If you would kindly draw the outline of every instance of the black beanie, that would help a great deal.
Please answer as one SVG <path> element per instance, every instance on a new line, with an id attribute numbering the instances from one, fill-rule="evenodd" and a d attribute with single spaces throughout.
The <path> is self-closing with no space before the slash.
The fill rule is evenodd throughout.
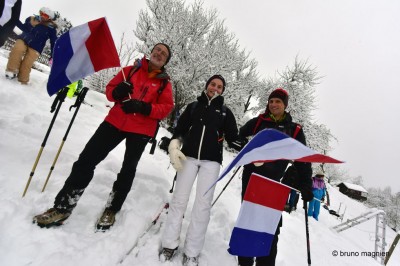
<path id="1" fill-rule="evenodd" d="M 152 53 L 154 49 L 157 45 L 160 45 L 158 44 L 165 46 L 167 48 L 168 52 L 168 57 L 167 57 L 165 65 L 167 65 L 170 60 L 170 59 L 172 55 L 170 48 L 167 44 L 163 43 L 158 43 L 154 45 L 151 51 Z"/>
<path id="2" fill-rule="evenodd" d="M 214 75 L 208 79 L 206 83 L 205 89 L 207 89 L 208 85 L 210 84 L 213 79 L 218 79 L 222 81 L 223 85 L 223 87 L 222 92 L 226 91 L 225 90 L 226 83 L 224 78 L 220 75 Z"/>
<path id="3" fill-rule="evenodd" d="M 268 98 L 268 102 L 271 98 L 278 98 L 282 100 L 286 108 L 288 105 L 289 96 L 287 91 L 281 88 L 278 88 L 271 92 L 271 93 Z"/>

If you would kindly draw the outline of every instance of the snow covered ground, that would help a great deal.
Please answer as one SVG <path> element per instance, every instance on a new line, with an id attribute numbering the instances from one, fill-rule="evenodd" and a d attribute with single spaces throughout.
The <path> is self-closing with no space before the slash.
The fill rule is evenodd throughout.
<path id="1" fill-rule="evenodd" d="M 112 265 L 169 266 L 181 265 L 182 253 L 170 262 L 162 263 L 158 261 L 162 223 L 166 218 L 165 214 L 161 215 L 160 220 L 149 233 L 139 240 L 138 246 L 120 263 L 126 254 L 137 241 L 161 207 L 172 196 L 169 192 L 174 174 L 167 155 L 157 147 L 154 155 L 149 155 L 149 144 L 139 164 L 133 187 L 121 211 L 116 217 L 116 225 L 106 233 L 95 232 L 95 223 L 102 212 L 112 185 L 120 168 L 124 150 L 122 143 L 96 168 L 95 177 L 86 190 L 73 213 L 62 227 L 47 229 L 41 229 L 32 223 L 32 217 L 52 206 L 53 200 L 69 173 L 72 165 L 88 140 L 108 112 L 106 96 L 93 91 L 88 92 L 86 101 L 93 106 L 82 105 L 66 141 L 46 189 L 42 194 L 41 190 L 75 109 L 69 110 L 75 99 L 65 99 L 44 149 L 25 198 L 22 194 L 53 115 L 49 110 L 55 96 L 49 97 L 46 91 L 47 74 L 33 70 L 29 86 L 20 85 L 17 81 L 4 79 L 7 52 L 0 49 L 0 204 L 0 265 L 10 266 L 31 265 L 70 265 L 81 266 L 85 265 L 108 266 Z M 329 228 L 341 222 L 322 208 L 319 222 L 309 219 L 311 258 L 313 265 L 380 265 L 372 257 L 361 256 L 361 251 L 374 252 L 375 218 L 339 234 Z M 201 266 L 237 265 L 236 258 L 227 253 L 230 235 L 240 208 L 241 179 L 237 175 L 213 208 L 204 248 L 199 260 Z M 304 213 L 299 204 L 297 212 L 283 213 L 283 224 L 278 245 L 277 265 L 289 266 L 296 265 L 307 265 L 307 254 L 305 234 Z M 346 207 L 345 220 L 355 217 L 369 210 L 365 206 L 344 196 L 335 188 L 330 187 L 331 209 L 337 210 L 342 202 L 341 213 Z M 400 250 L 398 246 L 387 265 L 400 265 Z M 386 241 L 390 246 L 395 236 L 395 232 L 387 227 Z M 190 216 L 190 202 L 182 230 L 182 243 Z M 220 192 L 230 176 L 227 176 L 216 187 L 216 195 Z M 224 168 L 234 155 L 225 151 Z M 353 256 L 342 256 L 340 252 L 353 252 Z M 169 134 L 161 128 L 158 137 Z M 333 256 L 334 251 L 338 251 L 339 256 Z"/>

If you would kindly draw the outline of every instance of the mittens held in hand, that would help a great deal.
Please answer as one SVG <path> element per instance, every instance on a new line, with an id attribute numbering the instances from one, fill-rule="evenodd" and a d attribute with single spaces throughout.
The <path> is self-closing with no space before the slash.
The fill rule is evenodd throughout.
<path id="1" fill-rule="evenodd" d="M 170 160 L 170 161 L 172 165 L 176 171 L 181 171 L 183 168 L 182 161 L 187 159 L 186 158 L 186 157 L 180 150 L 181 143 L 180 142 L 178 139 L 172 139 L 169 145 L 168 149 Z"/>

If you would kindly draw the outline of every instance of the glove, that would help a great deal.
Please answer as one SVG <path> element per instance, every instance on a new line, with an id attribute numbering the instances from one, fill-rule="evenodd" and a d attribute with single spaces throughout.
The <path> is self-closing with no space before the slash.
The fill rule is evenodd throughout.
<path id="1" fill-rule="evenodd" d="M 184 154 L 180 151 L 180 146 L 181 144 L 179 140 L 177 139 L 172 139 L 169 144 L 168 149 L 170 160 L 171 163 L 175 170 L 178 171 L 182 170 L 183 166 L 181 160 L 186 160 L 186 158 Z"/>
<path id="2" fill-rule="evenodd" d="M 325 200 L 324 196 L 323 198 L 322 196 L 321 201 L 324 202 Z"/>
<path id="3" fill-rule="evenodd" d="M 314 196 L 313 192 L 312 192 L 311 188 L 310 188 L 302 187 L 304 188 L 300 188 L 300 190 L 303 201 L 308 202 L 312 200 L 313 200 Z"/>
<path id="4" fill-rule="evenodd" d="M 133 91 L 133 84 L 127 81 L 123 81 L 116 86 L 112 92 L 112 97 L 117 101 L 119 101 L 123 99 L 128 97 Z"/>
<path id="5" fill-rule="evenodd" d="M 246 144 L 247 144 L 248 140 L 245 138 L 241 138 L 243 139 L 238 139 L 230 143 L 228 142 L 229 147 L 235 149 L 237 151 L 241 151 Z"/>
<path id="6" fill-rule="evenodd" d="M 124 112 L 128 114 L 133 113 L 140 113 L 147 116 L 150 114 L 152 109 L 151 104 L 141 101 L 134 99 L 126 101 L 123 102 L 121 107 Z"/>
<path id="7" fill-rule="evenodd" d="M 259 167 L 263 165 L 265 163 L 263 162 L 257 162 L 253 163 L 255 165 L 253 166 Z"/>

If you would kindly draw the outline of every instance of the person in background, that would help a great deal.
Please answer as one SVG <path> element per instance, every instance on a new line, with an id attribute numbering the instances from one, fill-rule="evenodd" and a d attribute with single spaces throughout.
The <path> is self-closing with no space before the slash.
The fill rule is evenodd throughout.
<path id="1" fill-rule="evenodd" d="M 18 78 L 18 81 L 22 84 L 28 84 L 31 70 L 34 63 L 39 57 L 43 50 L 47 41 L 50 40 L 51 50 L 52 55 L 55 42 L 57 38 L 56 31 L 57 25 L 54 21 L 56 18 L 55 12 L 46 7 L 42 7 L 39 12 L 39 15 L 31 16 L 26 19 L 24 24 L 18 20 L 17 27 L 22 30 L 22 34 L 19 35 L 10 53 L 5 73 L 6 78 L 11 79 Z"/>
<path id="2" fill-rule="evenodd" d="M 20 12 L 21 10 L 22 0 L 2 0 L 3 3 L 0 6 L 1 13 L 0 14 L 0 47 L 2 47 L 5 43 L 10 35 L 12 35 L 14 29 L 16 25 L 19 21 Z M 2 11 L 1 9 L 2 6 Z"/>
<path id="3" fill-rule="evenodd" d="M 269 95 L 265 113 L 251 119 L 243 126 L 239 130 L 239 138 L 244 138 L 255 135 L 260 131 L 267 128 L 275 129 L 285 133 L 306 145 L 306 138 L 302 128 L 299 124 L 293 122 L 290 114 L 284 110 L 288 107 L 289 96 L 287 91 L 281 88 L 277 88 Z M 279 160 L 267 163 L 257 162 L 245 165 L 243 169 L 242 180 L 242 201 L 244 196 L 252 173 L 256 173 L 279 182 L 283 176 L 289 163 L 289 160 Z M 311 188 L 311 179 L 312 171 L 310 163 L 294 162 L 293 166 L 297 172 L 297 179 L 298 187 L 301 192 L 303 201 L 308 201 L 312 200 L 313 196 Z M 282 224 L 281 220 L 275 234 L 272 244 L 269 256 L 259 257 L 256 258 L 256 266 L 274 266 L 276 261 L 278 237 Z M 254 263 L 254 257 L 238 257 L 238 262 L 240 266 L 252 266 Z"/>
<path id="4" fill-rule="evenodd" d="M 114 106 L 110 110 L 106 118 L 100 125 L 79 156 L 78 160 L 73 165 L 72 170 L 63 187 L 55 198 L 54 206 L 42 214 L 35 216 L 33 220 L 41 227 L 50 227 L 62 224 L 71 214 L 82 194 L 93 178 L 95 168 L 118 144 L 124 140 L 126 149 L 121 169 L 114 183 L 103 213 L 97 223 L 96 228 L 101 231 L 108 230 L 115 222 L 115 216 L 120 210 L 132 186 L 138 163 L 145 148 L 150 139 L 154 137 L 157 131 L 159 121 L 167 116 L 173 108 L 172 87 L 164 67 L 171 58 L 171 52 L 169 46 L 163 43 L 157 43 L 151 51 L 150 58 L 136 61 L 134 65 L 123 68 L 106 86 L 106 96 L 108 100 L 114 102 Z"/>
<path id="5" fill-rule="evenodd" d="M 312 189 L 314 197 L 314 199 L 313 200 L 309 202 L 308 212 L 308 216 L 312 216 L 314 219 L 318 221 L 318 217 L 320 212 L 320 203 L 324 201 L 324 198 L 326 194 L 326 186 L 324 180 L 324 173 L 320 172 L 319 172 L 313 177 L 312 178 Z"/>
<path id="6" fill-rule="evenodd" d="M 296 168 L 292 165 L 287 168 L 287 169 L 281 181 L 282 183 L 294 188 L 298 189 L 298 176 Z M 295 211 L 297 208 L 297 204 L 299 199 L 299 195 L 297 191 L 295 189 L 291 189 L 287 203 L 285 206 L 284 210 L 289 213 L 291 213 L 291 211 Z"/>
<path id="7" fill-rule="evenodd" d="M 210 218 L 210 212 L 215 186 L 206 192 L 218 178 L 223 155 L 223 140 L 225 139 L 232 148 L 241 149 L 241 145 L 237 145 L 238 130 L 235 118 L 231 110 L 224 105 L 223 93 L 226 85 L 224 78 L 220 75 L 214 75 L 208 79 L 204 90 L 195 102 L 189 104 L 179 118 L 168 148 L 171 163 L 177 171 L 176 185 L 169 208 L 168 214 L 162 237 L 162 248 L 160 256 L 160 261 L 168 261 L 172 259 L 180 243 L 180 238 L 183 219 L 194 182 L 197 178 L 196 194 L 191 214 L 191 220 L 186 235 L 184 246 L 183 265 L 198 265 L 198 258 L 204 244 L 206 231 Z"/>

